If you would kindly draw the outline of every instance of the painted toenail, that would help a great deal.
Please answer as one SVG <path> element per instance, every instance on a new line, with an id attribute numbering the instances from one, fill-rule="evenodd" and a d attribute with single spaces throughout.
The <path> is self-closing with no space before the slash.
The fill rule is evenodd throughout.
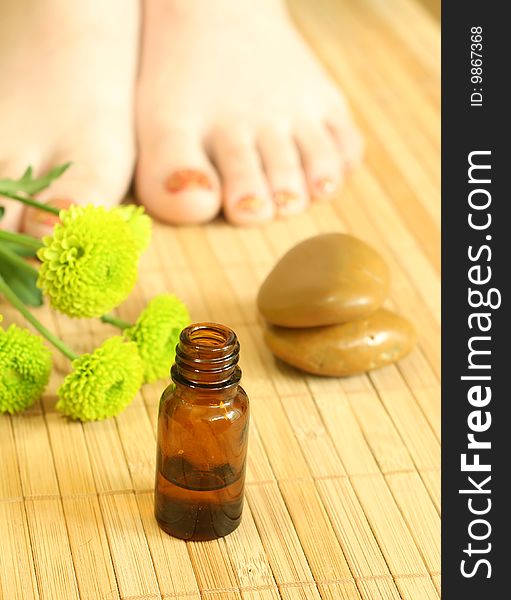
<path id="1" fill-rule="evenodd" d="M 243 197 L 237 202 L 236 206 L 239 210 L 250 213 L 255 213 L 259 212 L 264 205 L 263 200 L 256 196 L 248 195 Z"/>
<path id="2" fill-rule="evenodd" d="M 36 223 L 50 227 L 52 227 L 59 222 L 59 216 L 43 211 L 43 210 L 31 208 L 30 210 L 29 219 Z M 68 207 L 74 203 L 70 199 L 62 198 L 54 198 L 45 203 L 50 206 L 61 209 L 70 208 Z"/>
<path id="3" fill-rule="evenodd" d="M 338 187 L 336 183 L 332 178 L 325 177 L 317 180 L 314 185 L 315 189 L 319 195 L 331 195 L 336 192 Z"/>
<path id="4" fill-rule="evenodd" d="M 297 203 L 300 199 L 295 193 L 285 190 L 274 192 L 273 197 L 274 202 L 278 208 L 282 209 L 286 209 L 291 207 Z"/>
<path id="5" fill-rule="evenodd" d="M 165 181 L 165 186 L 166 190 L 172 193 L 176 193 L 193 188 L 199 188 L 209 190 L 213 190 L 213 185 L 208 176 L 203 172 L 190 169 L 183 169 L 172 173 Z"/>

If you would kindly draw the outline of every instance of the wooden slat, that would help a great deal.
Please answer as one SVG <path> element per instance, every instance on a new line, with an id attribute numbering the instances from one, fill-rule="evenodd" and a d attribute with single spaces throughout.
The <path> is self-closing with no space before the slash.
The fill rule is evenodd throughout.
<path id="1" fill-rule="evenodd" d="M 137 494 L 136 498 L 144 529 L 162 596 L 167 597 L 175 596 L 200 599 L 200 595 L 189 554 L 187 549 L 186 542 L 169 536 L 159 528 L 154 517 L 154 499 L 152 493 Z"/>
<path id="2" fill-rule="evenodd" d="M 367 577 L 390 577 L 390 572 L 359 501 L 349 481 L 344 478 L 339 479 L 320 480 L 316 483 L 326 509 L 344 553 L 351 571 L 355 579 Z"/>
<path id="3" fill-rule="evenodd" d="M 277 587 L 273 588 L 252 590 L 243 590 L 242 595 L 243 600 L 280 600 L 281 596 L 279 593 Z"/>
<path id="4" fill-rule="evenodd" d="M 250 449 L 248 452 L 247 460 L 246 481 L 249 483 L 266 482 L 274 479 L 275 477 L 272 470 L 253 417 L 250 422 L 249 437 L 249 445 Z"/>
<path id="5" fill-rule="evenodd" d="M 80 600 L 104 598 L 110 600 L 119 599 L 119 594 L 103 520 L 98 500 L 96 496 L 63 498 L 63 507 L 80 596 Z"/>
<path id="6" fill-rule="evenodd" d="M 413 469 L 413 463 L 408 450 L 403 442 L 375 391 L 369 384 L 364 392 L 346 392 L 350 405 L 373 455 L 378 463 L 379 469 L 383 472 L 399 471 Z"/>
<path id="7" fill-rule="evenodd" d="M 277 478 L 287 478 L 308 477 L 310 473 L 298 441 L 295 436 L 283 409 L 276 396 L 251 398 L 251 414 L 258 428 L 267 455 L 273 471 Z"/>
<path id="8" fill-rule="evenodd" d="M 299 482 L 289 481 L 284 481 L 279 484 L 285 503 L 293 521 L 294 526 L 314 577 L 315 581 L 332 581 L 341 580 L 354 583 L 353 577 L 331 524 L 313 481 L 304 480 Z"/>
<path id="9" fill-rule="evenodd" d="M 276 484 L 270 483 L 251 486 L 247 489 L 247 498 L 260 536 L 271 566 L 277 584 L 301 582 L 313 582 L 313 577 L 291 519 Z"/>
<path id="10" fill-rule="evenodd" d="M 440 461 L 440 447 L 437 439 L 428 424 L 422 412 L 413 399 L 409 389 L 390 389 L 385 386 L 383 373 L 375 373 L 370 376 L 375 382 L 381 399 L 411 454 L 413 461 L 418 469 L 427 469 L 437 467 Z"/>
<path id="11" fill-rule="evenodd" d="M 365 579 L 358 580 L 358 586 L 364 600 L 373 600 L 377 598 L 379 600 L 402 600 L 402 598 L 398 591 L 394 582 L 391 577 L 381 577 L 383 578 Z"/>
<path id="12" fill-rule="evenodd" d="M 433 583 L 438 594 L 441 598 L 441 577 L 440 575 L 436 575 L 432 577 Z"/>
<path id="13" fill-rule="evenodd" d="M 318 406 L 327 429 L 348 474 L 379 473 L 378 466 L 359 425 L 352 411 L 348 398 L 341 388 L 337 388 L 337 391 L 328 393 L 314 393 L 314 399 Z"/>
<path id="14" fill-rule="evenodd" d="M 428 574 L 421 556 L 398 508 L 388 488 L 384 479 L 381 475 L 352 477 L 351 481 L 391 572 L 395 577 L 401 575 L 424 575 Z"/>
<path id="15" fill-rule="evenodd" d="M 39 598 L 32 552 L 24 505 L 21 501 L 0 502 L 0 538 L 1 548 L 0 571 L 0 598 L 12 600 L 35 600 Z"/>
<path id="16" fill-rule="evenodd" d="M 46 411 L 46 421 L 49 433 L 55 468 L 59 484 L 60 493 L 64 495 L 74 494 L 95 493 L 96 489 L 82 425 L 80 422 L 70 420 L 58 413 L 51 411 Z"/>
<path id="17" fill-rule="evenodd" d="M 423 412 L 427 420 L 429 425 L 439 441 L 441 437 L 441 413 L 440 390 L 439 385 L 432 386 L 434 387 L 412 389 L 412 392 Z"/>
<path id="18" fill-rule="evenodd" d="M 440 519 L 423 483 L 417 473 L 388 474 L 385 478 L 389 487 L 413 538 L 430 574 L 436 574 L 440 572 Z"/>
<path id="19" fill-rule="evenodd" d="M 130 493 L 114 494 L 100 496 L 100 504 L 117 581 L 121 597 L 133 597 L 142 596 L 151 600 L 160 598 L 160 593 L 151 556 L 134 495 Z"/>
<path id="20" fill-rule="evenodd" d="M 180 270 L 189 271 L 190 264 L 186 255 L 174 232 L 169 232 L 168 228 L 158 221 L 153 221 L 152 241 L 161 271 L 165 276 L 169 271 Z"/>
<path id="21" fill-rule="evenodd" d="M 248 503 L 245 504 L 241 526 L 231 534 L 224 539 L 225 543 L 240 589 L 245 590 L 252 588 L 276 588 L 276 583 L 261 540 Z"/>
<path id="22" fill-rule="evenodd" d="M 311 473 L 314 477 L 324 477 L 344 475 L 345 471 L 334 444 L 322 420 L 321 415 L 310 395 L 299 395 L 295 396 L 286 396 L 282 401 L 282 405 L 287 415 L 295 436 L 304 454 Z"/>
<path id="23" fill-rule="evenodd" d="M 11 418 L 2 414 L 0 418 L 0 434 L 3 462 L 2 468 L 0 470 L 0 499 L 22 499 L 22 489 L 20 471 Z"/>
<path id="24" fill-rule="evenodd" d="M 56 598 L 79 599 L 79 593 L 74 570 L 73 563 L 65 521 L 60 499 L 39 499 L 37 500 L 27 500 L 25 504 L 27 513 L 30 537 L 34 558 L 34 564 L 39 593 L 41 600 L 52 600 Z"/>
<path id="25" fill-rule="evenodd" d="M 253 334 L 253 327 L 239 325 L 236 329 L 241 348 L 240 355 L 240 364 L 243 374 L 242 384 L 246 390 L 250 397 L 261 396 L 270 396 L 275 394 L 275 385 L 269 377 L 263 359 L 260 354 L 260 346 L 257 338 Z"/>
<path id="26" fill-rule="evenodd" d="M 223 540 L 215 540 L 207 542 L 197 542 L 188 544 L 188 549 L 192 562 L 198 586 L 202 595 L 206 594 L 216 598 L 217 596 L 228 599 L 241 597 L 238 591 L 237 581 L 235 573 L 229 557 L 228 551 Z"/>
<path id="27" fill-rule="evenodd" d="M 420 476 L 423 481 L 438 512 L 440 513 L 441 507 L 441 482 L 440 471 L 438 467 L 437 469 L 427 470 L 420 471 Z"/>
<path id="28" fill-rule="evenodd" d="M 329 583 L 319 583 L 318 587 L 321 597 L 326 600 L 358 600 L 362 597 L 354 581 L 345 581 L 347 582 Z"/>
<path id="29" fill-rule="evenodd" d="M 133 489 L 137 490 L 146 491 L 153 488 L 154 484 L 155 468 L 156 442 L 153 429 L 149 421 L 148 415 L 140 395 L 116 418 L 117 424 L 132 482 Z"/>
<path id="30" fill-rule="evenodd" d="M 424 577 L 419 578 L 397 578 L 396 583 L 403 599 L 404 600 L 438 600 L 439 596 L 430 578 Z"/>
<path id="31" fill-rule="evenodd" d="M 244 318 L 228 279 L 222 269 L 213 267 L 206 269 L 203 267 L 199 270 L 195 271 L 196 282 L 203 293 L 207 307 L 210 320 L 216 322 L 223 323 L 231 327 L 235 328 L 244 322 Z M 217 290 L 214 295 L 207 292 L 213 289 Z"/>
<path id="32" fill-rule="evenodd" d="M 303 583 L 301 584 L 280 586 L 280 593 L 283 600 L 318 600 L 320 596 L 318 595 L 317 585 Z"/>
<path id="33" fill-rule="evenodd" d="M 117 316 L 130 323 L 135 323 L 139 315 L 145 306 L 143 290 L 143 281 L 139 279 L 130 294 L 129 301 L 124 302 L 114 311 Z M 120 334 L 119 330 L 117 330 L 117 334 Z"/>
<path id="34" fill-rule="evenodd" d="M 59 495 L 59 490 L 48 433 L 42 413 L 31 413 L 13 418 L 13 423 L 16 440 L 16 449 L 19 461 L 24 497 L 39 496 L 48 496 Z"/>
<path id="35" fill-rule="evenodd" d="M 97 492 L 119 491 L 132 489 L 132 484 L 117 425 L 114 419 L 88 423 L 84 423 L 84 432 Z"/>

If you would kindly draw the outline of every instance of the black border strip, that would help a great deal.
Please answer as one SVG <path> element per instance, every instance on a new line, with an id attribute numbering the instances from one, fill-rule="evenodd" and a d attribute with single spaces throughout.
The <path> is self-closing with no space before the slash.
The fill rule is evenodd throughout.
<path id="1" fill-rule="evenodd" d="M 442 369 L 442 580 L 443 598 L 464 600 L 511 597 L 507 583 L 511 570 L 509 563 L 511 489 L 511 424 L 509 406 L 511 402 L 507 373 L 511 373 L 511 328 L 507 311 L 511 273 L 511 219 L 506 219 L 511 202 L 511 163 L 508 89 L 511 25 L 504 17 L 507 2 L 445 1 L 442 5 Z M 476 54 L 482 54 L 480 66 Z"/>

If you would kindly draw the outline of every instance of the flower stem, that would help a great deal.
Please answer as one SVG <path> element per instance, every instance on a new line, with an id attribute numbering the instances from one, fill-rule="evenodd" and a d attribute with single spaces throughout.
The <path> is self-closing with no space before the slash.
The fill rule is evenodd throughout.
<path id="1" fill-rule="evenodd" d="M 24 234 L 11 232 L 9 231 L 0 230 L 0 240 L 4 240 L 28 247 L 32 249 L 37 250 L 43 246 L 42 242 L 36 238 L 32 236 Z"/>
<path id="2" fill-rule="evenodd" d="M 39 202 L 34 199 L 21 196 L 8 192 L 0 191 L 0 196 L 4 196 L 10 199 L 18 201 L 26 205 L 48 212 L 58 216 L 60 212 L 59 208 L 49 206 L 49 205 Z"/>
<path id="3" fill-rule="evenodd" d="M 106 314 L 100 317 L 100 319 L 102 322 L 110 324 L 122 330 L 123 330 L 132 326 L 132 324 L 122 319 L 116 317 L 110 314 Z"/>
<path id="4" fill-rule="evenodd" d="M 71 360 L 78 358 L 78 355 L 71 350 L 63 341 L 52 333 L 35 317 L 31 313 L 24 304 L 11 289 L 0 274 L 0 292 L 7 300 L 11 304 L 19 311 L 28 322 L 32 324 L 34 328 L 54 346 L 68 358 Z"/>

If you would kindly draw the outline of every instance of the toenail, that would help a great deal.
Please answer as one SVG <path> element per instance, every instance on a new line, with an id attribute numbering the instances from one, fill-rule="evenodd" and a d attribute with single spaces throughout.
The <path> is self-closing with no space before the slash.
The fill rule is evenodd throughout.
<path id="1" fill-rule="evenodd" d="M 165 181 L 165 186 L 166 190 L 172 193 L 178 193 L 184 190 L 192 188 L 200 188 L 209 190 L 213 190 L 213 185 L 208 176 L 203 172 L 190 169 L 183 169 L 172 173 Z"/>
<path id="2" fill-rule="evenodd" d="M 52 227 L 59 222 L 59 216 L 40 209 L 31 208 L 30 211 L 29 218 L 34 222 L 47 226 Z M 62 198 L 56 198 L 48 201 L 46 204 L 53 207 L 62 209 L 70 208 L 68 207 L 74 203 L 70 199 Z"/>
<path id="3" fill-rule="evenodd" d="M 243 197 L 237 202 L 236 207 L 240 210 L 246 212 L 252 213 L 256 213 L 260 211 L 264 204 L 263 200 L 256 196 L 248 195 Z"/>
<path id="4" fill-rule="evenodd" d="M 274 193 L 273 195 L 273 199 L 276 206 L 282 209 L 285 209 L 299 202 L 300 198 L 294 193 L 286 190 L 282 190 Z"/>
<path id="5" fill-rule="evenodd" d="M 338 186 L 336 182 L 331 178 L 327 177 L 323 177 L 315 181 L 314 188 L 317 193 L 322 196 L 334 194 L 337 190 Z"/>

